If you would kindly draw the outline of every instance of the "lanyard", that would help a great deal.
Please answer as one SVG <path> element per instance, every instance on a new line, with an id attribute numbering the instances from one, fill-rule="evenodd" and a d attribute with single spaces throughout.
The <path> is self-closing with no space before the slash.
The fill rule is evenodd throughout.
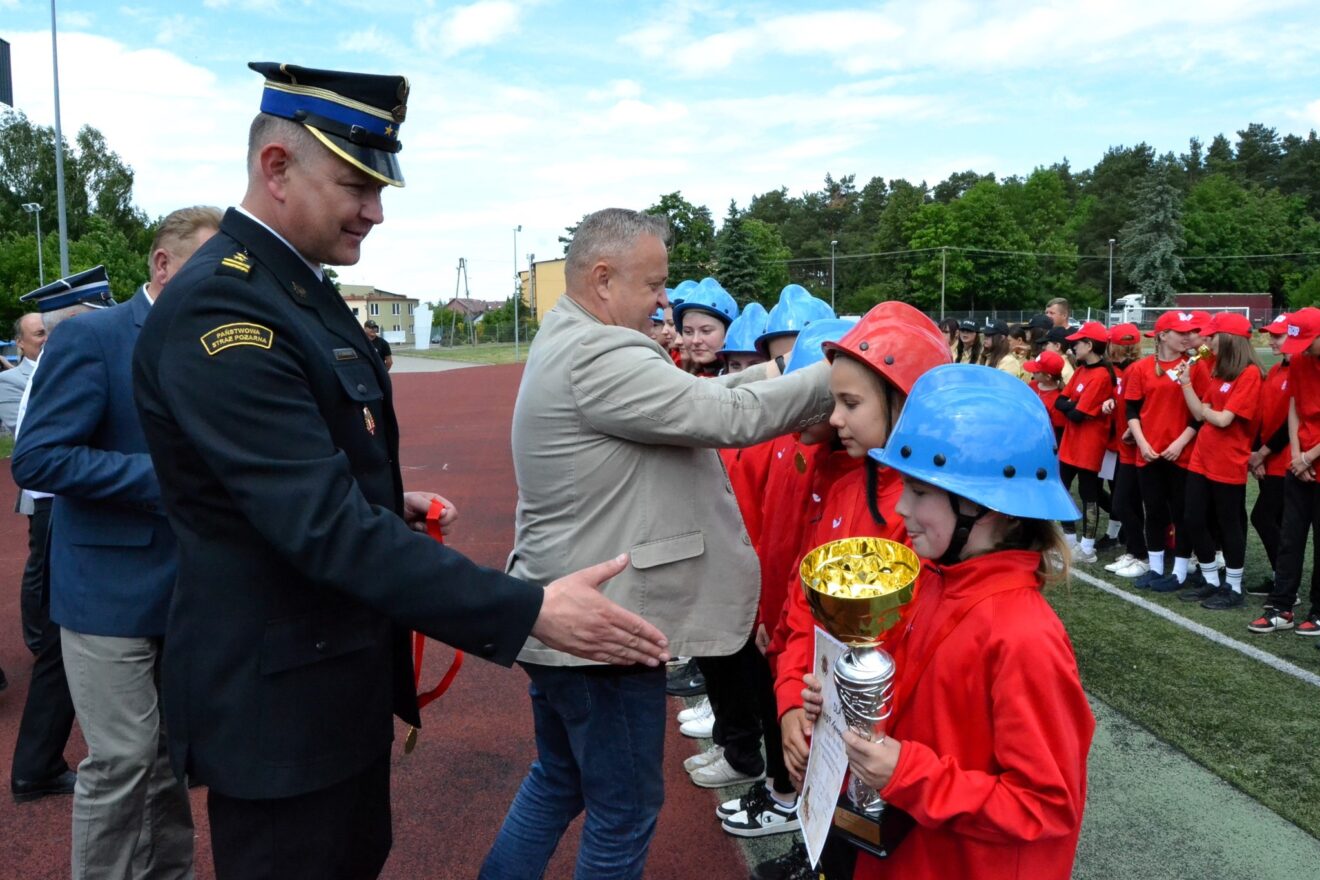
<path id="1" fill-rule="evenodd" d="M 419 711 L 442 695 L 448 690 L 463 664 L 464 656 L 463 651 L 456 651 L 452 662 L 440 681 L 433 689 L 417 692 L 417 705 Z M 439 521 L 445 510 L 444 506 L 438 498 L 432 501 L 426 517 L 426 526 L 428 534 L 439 543 L 444 543 Z M 420 687 L 421 676 L 426 640 L 425 636 L 420 632 L 412 632 L 412 648 L 414 668 L 414 688 Z M 405 736 L 404 753 L 409 755 L 415 747 L 417 738 L 417 728 L 410 726 Z"/>

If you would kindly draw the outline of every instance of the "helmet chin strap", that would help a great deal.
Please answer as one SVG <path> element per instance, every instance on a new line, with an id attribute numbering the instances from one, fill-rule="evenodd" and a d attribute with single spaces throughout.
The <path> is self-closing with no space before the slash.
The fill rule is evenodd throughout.
<path id="1" fill-rule="evenodd" d="M 989 512 L 989 508 L 977 504 L 975 513 L 966 513 L 962 511 L 960 504 L 961 498 L 951 493 L 947 493 L 952 508 L 956 518 L 955 528 L 948 547 L 938 561 L 942 565 L 948 566 L 958 563 L 962 552 L 966 545 L 973 527 L 985 514 Z"/>

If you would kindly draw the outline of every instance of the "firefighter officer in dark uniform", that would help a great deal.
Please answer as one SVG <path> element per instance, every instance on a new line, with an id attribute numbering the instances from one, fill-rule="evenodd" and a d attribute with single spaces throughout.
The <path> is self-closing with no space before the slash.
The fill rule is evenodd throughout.
<path id="1" fill-rule="evenodd" d="M 409 88 L 405 78 L 253 63 L 267 81 L 249 139 L 247 192 L 240 207 L 228 210 L 218 234 L 179 272 L 145 322 L 134 355 L 134 390 L 170 522 L 179 542 L 179 575 L 164 642 L 163 699 L 174 767 L 205 785 L 218 878 L 368 878 L 377 876 L 390 849 L 389 767 L 394 715 L 419 725 L 407 633 L 410 628 L 494 662 L 509 665 L 529 635 L 582 656 L 618 663 L 658 664 L 668 658 L 660 631 L 603 598 L 595 588 L 628 564 L 623 556 L 542 587 L 480 567 L 420 533 L 434 494 L 404 491 L 398 461 L 399 440 L 389 378 L 347 306 L 324 276 L 322 266 L 356 264 L 363 238 L 382 218 L 381 191 L 404 183 L 396 157 Z"/>

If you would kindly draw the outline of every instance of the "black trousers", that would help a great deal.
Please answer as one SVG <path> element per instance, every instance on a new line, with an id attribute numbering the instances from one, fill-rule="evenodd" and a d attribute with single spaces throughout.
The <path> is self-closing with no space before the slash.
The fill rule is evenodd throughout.
<path id="1" fill-rule="evenodd" d="M 1291 609 L 1299 590 L 1309 530 L 1313 541 L 1313 572 L 1308 616 L 1320 613 L 1320 576 L 1315 573 L 1314 547 L 1320 546 L 1320 484 L 1298 480 L 1291 472 L 1284 477 L 1284 502 L 1274 586 L 1268 604 L 1274 608 L 1286 610 Z"/>
<path id="2" fill-rule="evenodd" d="M 333 786 L 294 797 L 264 800 L 250 800 L 227 797 L 212 789 L 207 794 L 216 880 L 371 880 L 379 875 L 392 845 L 389 772 L 390 764 L 388 751 L 365 770 Z"/>
<path id="3" fill-rule="evenodd" d="M 724 757 L 735 770 L 752 775 L 765 771 L 775 783 L 776 790 L 784 794 L 792 790 L 782 752 L 782 740 L 774 706 L 773 685 L 767 660 L 756 647 L 752 637 L 736 654 L 723 657 L 698 658 L 698 663 L 707 682 L 707 692 L 715 718 L 714 741 L 724 747 Z M 766 756 L 762 756 L 761 745 L 764 735 Z"/>
<path id="4" fill-rule="evenodd" d="M 1146 540 L 1150 551 L 1159 552 L 1166 547 L 1166 532 L 1171 523 L 1175 528 L 1175 556 L 1184 558 L 1192 556 L 1192 541 L 1184 522 L 1187 471 L 1172 462 L 1160 459 L 1138 467 L 1141 494 L 1145 510 Z"/>
<path id="5" fill-rule="evenodd" d="M 1116 464 L 1112 508 L 1112 514 L 1122 525 L 1126 552 L 1144 561 L 1148 551 L 1145 534 L 1145 518 L 1142 504 L 1137 465 L 1120 462 Z"/>
<path id="6" fill-rule="evenodd" d="M 1277 566 L 1277 558 L 1283 514 L 1284 477 L 1278 476 L 1266 476 L 1258 480 L 1258 497 L 1251 511 L 1250 520 L 1261 541 L 1273 571 Z"/>
<path id="7" fill-rule="evenodd" d="M 29 516 L 28 535 L 28 554 L 21 582 L 20 605 L 22 627 L 25 644 L 35 656 L 39 651 L 42 633 L 49 621 L 49 602 L 43 600 L 43 577 L 46 569 L 47 547 L 52 499 L 48 498 L 34 499 L 34 513 Z"/>
<path id="8" fill-rule="evenodd" d="M 49 499 L 44 499 L 47 503 L 41 534 L 37 536 L 41 551 L 41 563 L 38 602 L 39 617 L 44 623 L 40 633 L 28 692 L 17 734 L 11 772 L 12 778 L 29 782 L 50 779 L 69 769 L 63 755 L 76 717 L 65 674 L 61 645 L 60 628 L 49 620 L 49 579 L 45 563 L 49 542 Z"/>
<path id="9" fill-rule="evenodd" d="M 1198 473 L 1189 473 L 1186 482 L 1186 501 L 1185 524 L 1192 537 L 1198 562 L 1205 564 L 1213 564 L 1217 548 L 1223 550 L 1226 569 L 1242 569 L 1245 563 L 1247 517 L 1245 509 L 1245 484 L 1231 484 L 1214 481 Z M 1212 522 L 1217 523 L 1217 528 L 1211 528 Z"/>

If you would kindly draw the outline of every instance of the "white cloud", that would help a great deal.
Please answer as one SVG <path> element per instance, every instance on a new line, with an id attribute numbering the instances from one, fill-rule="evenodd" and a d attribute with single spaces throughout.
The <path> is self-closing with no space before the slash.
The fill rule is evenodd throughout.
<path id="1" fill-rule="evenodd" d="M 94 18 L 90 13 L 79 11 L 68 11 L 60 10 L 57 17 L 57 30 L 62 32 L 66 29 L 86 29 L 92 26 Z"/>
<path id="2" fill-rule="evenodd" d="M 520 13 L 518 6 L 507 0 L 478 0 L 478 2 L 456 8 L 445 13 L 424 16 L 418 19 L 414 27 L 414 37 L 421 48 L 436 51 L 447 58 L 468 49 L 491 45 L 516 31 Z"/>
<path id="3" fill-rule="evenodd" d="M 341 51 L 383 56 L 389 58 L 401 58 L 406 56 L 407 50 L 403 43 L 393 37 L 382 32 L 374 23 L 366 29 L 342 34 L 336 44 Z"/>
<path id="4" fill-rule="evenodd" d="M 156 42 L 161 45 L 170 45 L 192 38 L 197 29 L 198 22 L 190 17 L 179 14 L 175 14 L 162 19 L 157 26 Z"/>

